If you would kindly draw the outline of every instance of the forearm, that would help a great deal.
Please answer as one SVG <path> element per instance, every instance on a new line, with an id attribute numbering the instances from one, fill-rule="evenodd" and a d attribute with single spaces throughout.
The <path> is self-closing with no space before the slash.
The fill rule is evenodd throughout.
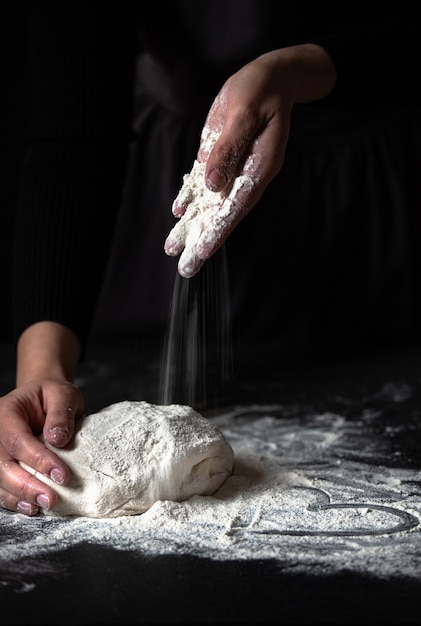
<path id="1" fill-rule="evenodd" d="M 79 340 L 73 332 L 64 326 L 53 322 L 45 321 L 34 324 L 26 329 L 21 335 L 17 343 L 17 358 L 16 385 L 19 386 L 30 381 L 46 378 L 57 378 L 73 382 L 80 355 L 81 348 Z"/>
<path id="2" fill-rule="evenodd" d="M 313 102 L 324 98 L 333 90 L 336 79 L 336 73 L 335 66 L 330 56 L 321 46 L 314 44 L 301 44 L 272 51 L 260 56 L 256 61 L 271 66 L 279 77 L 278 88 L 284 85 L 292 100 L 292 104 Z"/>

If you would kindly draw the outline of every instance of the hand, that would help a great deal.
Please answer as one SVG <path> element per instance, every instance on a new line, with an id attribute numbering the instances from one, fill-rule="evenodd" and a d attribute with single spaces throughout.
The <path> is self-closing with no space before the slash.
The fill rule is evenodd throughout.
<path id="1" fill-rule="evenodd" d="M 42 433 L 47 442 L 59 448 L 65 446 L 73 435 L 75 418 L 82 417 L 84 410 L 84 399 L 79 389 L 67 381 L 51 379 L 46 379 L 28 383 L 19 387 L 0 398 L 0 506 L 27 515 L 36 515 L 41 507 L 51 510 L 57 503 L 57 495 L 51 488 L 20 466 L 21 462 L 40 473 L 48 476 L 58 484 L 65 484 L 69 477 L 69 468 L 36 437 Z"/>
<path id="2" fill-rule="evenodd" d="M 39 508 L 53 509 L 57 502 L 57 493 L 19 464 L 21 463 L 35 471 L 48 476 L 58 484 L 65 484 L 69 477 L 69 468 L 36 437 L 42 434 L 46 442 L 59 448 L 63 447 L 71 440 L 74 430 L 74 420 L 84 415 L 85 403 L 81 391 L 72 383 L 80 355 L 80 344 L 78 338 L 71 330 L 60 324 L 43 320 L 30 326 L 20 336 L 17 346 L 17 388 L 0 398 L 0 506 L 29 516 L 38 514 Z"/>
<path id="3" fill-rule="evenodd" d="M 295 103 L 311 102 L 325 97 L 333 88 L 336 78 L 335 68 L 330 57 L 319 45 L 306 44 L 281 49 L 264 54 L 242 68 L 228 79 L 215 99 L 207 117 L 201 136 L 199 151 L 191 173 L 184 177 L 183 185 L 173 204 L 172 213 L 180 219 L 170 232 L 165 242 L 164 251 L 171 256 L 181 255 L 178 265 L 180 275 L 187 278 L 197 273 L 205 261 L 216 252 L 239 223 L 256 204 L 271 181 L 282 168 L 289 135 L 291 111 Z"/>

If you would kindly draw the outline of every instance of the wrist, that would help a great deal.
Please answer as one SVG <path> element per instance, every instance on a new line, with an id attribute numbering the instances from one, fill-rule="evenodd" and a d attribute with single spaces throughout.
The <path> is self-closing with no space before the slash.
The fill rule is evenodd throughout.
<path id="1" fill-rule="evenodd" d="M 54 322 L 44 321 L 33 324 L 24 331 L 17 342 L 17 356 L 16 385 L 19 386 L 30 381 L 45 378 L 56 378 L 73 382 L 81 351 L 80 343 L 76 335 L 69 328 Z"/>
<path id="2" fill-rule="evenodd" d="M 275 65 L 275 70 L 278 74 L 280 84 L 287 84 L 292 103 L 307 103 L 316 101 L 328 96 L 333 89 L 336 81 L 336 69 L 333 61 L 327 51 L 317 44 L 308 43 L 283 48 L 267 53 L 258 58 L 263 62 Z"/>

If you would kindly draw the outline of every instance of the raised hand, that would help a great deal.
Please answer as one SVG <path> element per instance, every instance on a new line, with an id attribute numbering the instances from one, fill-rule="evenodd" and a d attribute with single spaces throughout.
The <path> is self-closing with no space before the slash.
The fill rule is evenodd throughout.
<path id="1" fill-rule="evenodd" d="M 199 150 L 191 172 L 184 176 L 183 184 L 173 203 L 172 212 L 179 220 L 170 232 L 165 242 L 164 251 L 171 256 L 181 254 L 178 265 L 179 274 L 187 278 L 197 273 L 205 261 L 217 251 L 237 225 L 257 203 L 271 181 L 282 168 L 290 130 L 291 112 L 294 104 L 314 101 L 325 97 L 334 86 L 336 75 L 334 66 L 328 54 L 318 45 L 306 44 L 277 50 L 264 54 L 242 68 L 227 80 L 211 106 L 202 132 Z"/>

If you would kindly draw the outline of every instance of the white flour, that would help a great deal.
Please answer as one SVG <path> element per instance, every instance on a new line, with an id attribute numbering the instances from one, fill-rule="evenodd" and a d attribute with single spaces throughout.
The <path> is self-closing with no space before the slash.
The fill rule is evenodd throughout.
<path id="1" fill-rule="evenodd" d="M 320 575 L 343 571 L 363 572 L 378 577 L 405 576 L 421 580 L 421 540 L 419 521 L 421 513 L 421 471 L 393 468 L 368 462 L 369 446 L 364 450 L 364 425 L 362 421 L 350 422 L 340 415 L 329 413 L 308 415 L 305 419 L 283 414 L 284 409 L 281 405 L 238 407 L 211 419 L 225 435 L 235 452 L 235 468 L 231 477 L 211 496 L 196 496 L 184 502 L 159 501 L 143 514 L 109 519 L 76 518 L 66 519 L 40 517 L 30 518 L 5 511 L 0 512 L 4 538 L 1 545 L 1 560 L 9 569 L 16 560 L 23 567 L 22 557 L 47 555 L 82 542 L 102 544 L 117 550 L 139 551 L 148 555 L 185 554 L 220 560 L 276 559 L 284 571 L 310 571 Z M 353 460 L 349 459 L 350 444 L 357 437 L 360 446 L 353 450 Z"/>
<path id="2" fill-rule="evenodd" d="M 178 270 L 181 276 L 188 278 L 195 274 L 204 262 L 196 256 L 196 245 L 201 237 L 207 239 L 207 244 L 213 246 L 219 243 L 224 233 L 236 216 L 238 209 L 238 204 L 235 199 L 239 190 L 250 191 L 255 184 L 250 173 L 236 176 L 231 187 L 223 192 L 214 192 L 209 190 L 205 183 L 205 175 L 206 163 L 195 160 L 190 173 L 185 174 L 183 178 L 183 184 L 172 206 L 187 206 L 185 212 L 170 232 L 165 243 L 165 252 L 173 257 L 182 252 L 178 266 Z M 201 139 L 201 148 L 203 152 L 209 153 L 218 138 L 218 134 L 212 132 L 205 127 Z M 246 162 L 244 172 L 251 171 L 250 164 Z"/>

